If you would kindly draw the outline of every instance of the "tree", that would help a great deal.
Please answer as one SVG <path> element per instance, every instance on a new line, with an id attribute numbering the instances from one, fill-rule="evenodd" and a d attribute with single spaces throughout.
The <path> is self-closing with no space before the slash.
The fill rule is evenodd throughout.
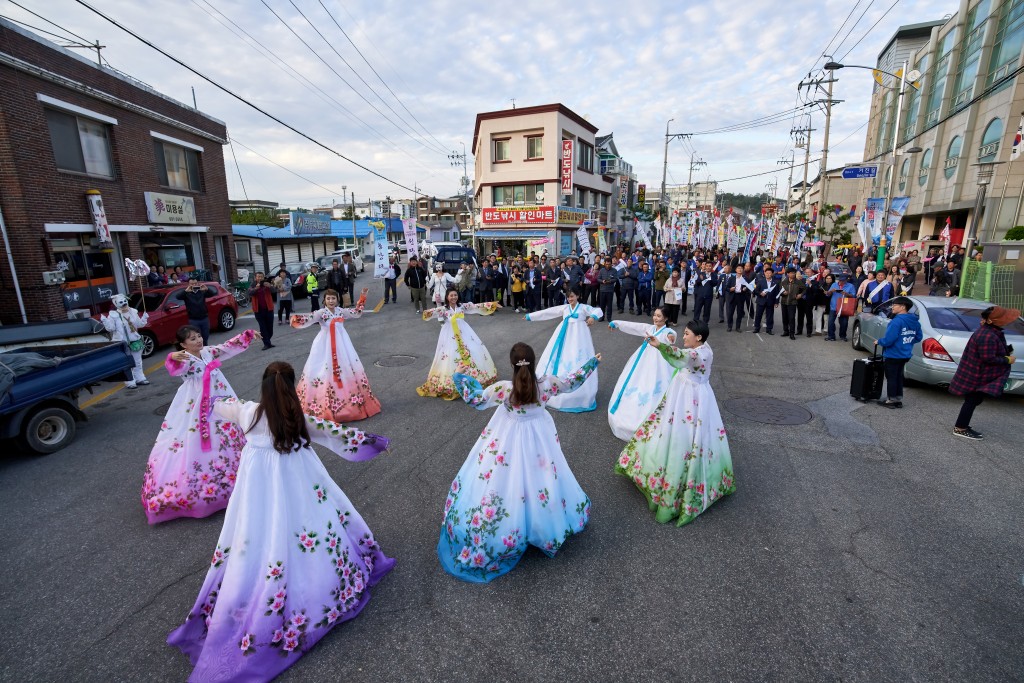
<path id="1" fill-rule="evenodd" d="M 343 211 L 341 220 L 352 220 L 354 216 L 354 212 L 352 206 L 346 206 Z"/>
<path id="2" fill-rule="evenodd" d="M 261 225 L 283 227 L 283 223 L 279 220 L 275 211 L 268 209 L 260 209 L 249 211 L 242 211 L 232 210 L 231 215 L 232 224 L 243 225 Z"/>
<path id="3" fill-rule="evenodd" d="M 819 215 L 821 226 L 818 233 L 820 238 L 829 242 L 833 245 L 850 243 L 854 227 L 849 224 L 851 217 L 848 211 L 842 205 L 826 204 L 823 212 Z"/>
<path id="4" fill-rule="evenodd" d="M 643 205 L 636 204 L 630 208 L 636 219 L 643 221 L 648 221 L 653 219 L 655 211 L 646 209 Z"/>

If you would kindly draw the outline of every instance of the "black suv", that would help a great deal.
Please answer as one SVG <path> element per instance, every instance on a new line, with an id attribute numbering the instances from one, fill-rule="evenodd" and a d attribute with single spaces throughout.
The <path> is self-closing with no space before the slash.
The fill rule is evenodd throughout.
<path id="1" fill-rule="evenodd" d="M 431 266 L 438 263 L 442 263 L 444 272 L 454 276 L 459 272 L 460 264 L 464 261 L 468 261 L 476 266 L 478 264 L 476 252 L 472 248 L 460 246 L 446 245 L 435 245 L 436 254 L 433 259 Z"/>

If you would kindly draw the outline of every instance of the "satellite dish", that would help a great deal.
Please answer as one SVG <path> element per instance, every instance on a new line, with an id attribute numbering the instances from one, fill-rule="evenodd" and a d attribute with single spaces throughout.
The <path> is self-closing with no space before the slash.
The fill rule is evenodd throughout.
<path id="1" fill-rule="evenodd" d="M 909 72 L 906 77 L 906 81 L 915 82 L 919 80 L 921 76 L 921 71 L 914 69 Z"/>
<path id="2" fill-rule="evenodd" d="M 542 202 L 544 201 L 544 192 L 542 191 L 538 191 L 535 195 L 537 201 Z"/>

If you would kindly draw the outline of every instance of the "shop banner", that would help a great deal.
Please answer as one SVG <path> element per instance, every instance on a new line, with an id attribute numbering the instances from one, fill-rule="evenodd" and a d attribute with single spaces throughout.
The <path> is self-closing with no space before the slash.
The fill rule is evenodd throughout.
<path id="1" fill-rule="evenodd" d="M 408 257 L 419 257 L 419 249 L 417 232 L 416 227 L 416 221 L 413 219 L 402 219 L 403 233 L 406 241 Z"/>
<path id="2" fill-rule="evenodd" d="M 867 219 L 867 224 L 871 234 L 872 241 L 877 243 L 882 234 L 882 227 L 884 223 L 884 219 L 886 198 L 869 198 L 866 203 Z"/>
<path id="3" fill-rule="evenodd" d="M 886 235 L 887 245 L 891 245 L 896 231 L 909 204 L 910 198 L 905 196 L 903 197 L 893 197 L 888 214 L 886 229 Z"/>
<path id="4" fill-rule="evenodd" d="M 628 201 L 629 177 L 625 175 L 621 175 L 619 178 L 619 208 L 626 208 Z"/>
<path id="5" fill-rule="evenodd" d="M 374 233 L 375 253 L 374 278 L 383 278 L 386 274 L 389 268 L 389 251 L 386 233 L 386 224 L 382 221 L 369 221 L 369 226 L 373 229 Z"/>
<path id="6" fill-rule="evenodd" d="M 482 209 L 482 222 L 487 223 L 554 223 L 556 218 L 556 210 L 554 206 L 531 206 L 529 207 L 495 207 Z"/>
<path id="7" fill-rule="evenodd" d="M 325 214 L 308 213 L 293 211 L 289 213 L 291 234 L 297 236 L 329 235 L 331 232 L 331 219 L 329 215 Z"/>
<path id="8" fill-rule="evenodd" d="M 607 253 L 607 244 L 606 229 L 599 229 L 597 232 L 597 248 L 599 253 Z"/>
<path id="9" fill-rule="evenodd" d="M 112 249 L 113 246 L 110 229 L 103 204 L 101 193 L 97 190 L 86 190 L 86 198 L 89 208 L 96 236 L 99 241 L 99 249 Z"/>
<path id="10" fill-rule="evenodd" d="M 574 166 L 573 151 L 573 141 L 568 139 L 562 139 L 562 145 L 561 168 L 561 195 L 571 196 L 573 193 L 573 170 Z"/>
<path id="11" fill-rule="evenodd" d="M 559 206 L 557 212 L 557 222 L 561 224 L 570 224 L 577 225 L 586 220 L 589 220 L 591 215 L 589 210 L 580 208 L 566 207 Z"/>
<path id="12" fill-rule="evenodd" d="M 529 241 L 528 245 L 532 247 L 542 246 L 548 244 L 552 244 L 555 242 L 554 238 L 548 237 Z"/>
<path id="13" fill-rule="evenodd" d="M 646 184 L 641 184 L 638 186 L 637 199 L 637 204 L 642 207 L 645 203 L 646 193 Z"/>
<path id="14" fill-rule="evenodd" d="M 577 240 L 579 244 L 581 256 L 590 253 L 591 249 L 591 245 L 587 231 L 587 225 L 590 221 L 586 221 L 577 229 L 576 234 Z"/>
<path id="15" fill-rule="evenodd" d="M 172 195 L 145 191 L 144 196 L 148 219 L 151 223 L 166 224 L 196 225 L 196 211 L 193 197 Z"/>

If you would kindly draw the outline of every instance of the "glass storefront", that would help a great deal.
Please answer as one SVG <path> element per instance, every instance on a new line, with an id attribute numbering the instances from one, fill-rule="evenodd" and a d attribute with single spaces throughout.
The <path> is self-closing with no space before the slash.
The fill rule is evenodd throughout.
<path id="1" fill-rule="evenodd" d="M 66 310 L 89 308 L 91 315 L 101 311 L 101 305 L 118 291 L 113 268 L 114 256 L 113 250 L 103 251 L 96 248 L 97 240 L 92 234 L 75 234 L 70 236 L 52 238 L 50 242 L 55 269 L 63 271 L 65 275 L 65 282 L 61 287 Z"/>

